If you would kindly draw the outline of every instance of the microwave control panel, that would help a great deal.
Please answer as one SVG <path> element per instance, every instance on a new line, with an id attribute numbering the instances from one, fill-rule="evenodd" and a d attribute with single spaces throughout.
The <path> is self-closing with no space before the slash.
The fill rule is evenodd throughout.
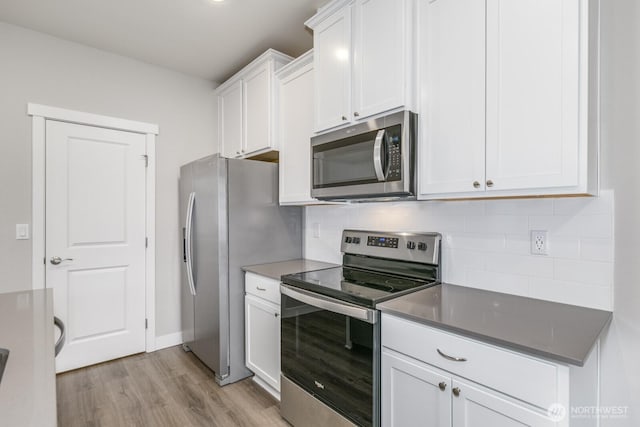
<path id="1" fill-rule="evenodd" d="M 400 125 L 396 125 L 385 129 L 388 157 L 388 172 L 386 176 L 386 181 L 396 181 L 401 180 L 402 176 L 401 163 L 402 163 L 401 156 L 402 156 L 401 149 L 401 135 L 402 129 Z"/>

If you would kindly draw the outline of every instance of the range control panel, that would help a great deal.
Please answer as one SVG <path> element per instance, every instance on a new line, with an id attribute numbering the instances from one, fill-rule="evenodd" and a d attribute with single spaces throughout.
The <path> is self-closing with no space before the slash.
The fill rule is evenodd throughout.
<path id="1" fill-rule="evenodd" d="M 441 237 L 440 233 L 412 233 L 390 232 L 381 232 L 354 230 L 344 230 L 342 236 L 341 251 L 345 253 L 403 260 L 433 264 L 438 265 Z"/>
<path id="2" fill-rule="evenodd" d="M 374 246 L 390 248 L 398 248 L 398 238 L 396 238 L 385 236 L 368 236 L 367 242 L 367 246 Z"/>

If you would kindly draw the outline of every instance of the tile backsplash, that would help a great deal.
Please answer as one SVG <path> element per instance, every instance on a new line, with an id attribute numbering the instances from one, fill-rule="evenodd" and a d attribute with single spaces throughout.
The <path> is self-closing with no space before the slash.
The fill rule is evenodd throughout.
<path id="1" fill-rule="evenodd" d="M 613 306 L 613 218 L 614 196 L 613 191 L 602 191 L 598 198 L 556 198 L 430 202 L 365 203 L 361 204 L 312 206 L 305 207 L 305 258 L 337 263 L 341 263 L 340 244 L 341 231 L 346 228 L 397 231 L 437 231 L 443 235 L 442 252 L 443 282 L 577 305 L 610 310 Z M 530 230 L 548 230 L 548 255 L 531 255 L 530 250 Z"/>

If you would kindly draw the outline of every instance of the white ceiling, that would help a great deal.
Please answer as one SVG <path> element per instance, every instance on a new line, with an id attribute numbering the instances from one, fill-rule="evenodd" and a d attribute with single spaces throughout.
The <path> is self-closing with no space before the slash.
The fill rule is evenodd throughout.
<path id="1" fill-rule="evenodd" d="M 318 7 L 328 0 L 229 0 L 219 3 L 205 0 L 0 0 L 0 20 L 87 45 L 221 83 L 268 48 L 273 48 L 293 56 L 299 55 L 312 47 L 312 34 L 304 25 L 304 21 L 313 15 Z"/>

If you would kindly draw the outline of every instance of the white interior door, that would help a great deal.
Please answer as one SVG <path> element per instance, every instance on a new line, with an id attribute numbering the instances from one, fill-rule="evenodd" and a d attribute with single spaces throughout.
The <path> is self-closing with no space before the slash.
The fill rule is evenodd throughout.
<path id="1" fill-rule="evenodd" d="M 145 135 L 54 121 L 46 121 L 46 287 L 53 288 L 55 313 L 66 325 L 66 344 L 56 360 L 57 373 L 144 351 L 145 343 Z"/>

